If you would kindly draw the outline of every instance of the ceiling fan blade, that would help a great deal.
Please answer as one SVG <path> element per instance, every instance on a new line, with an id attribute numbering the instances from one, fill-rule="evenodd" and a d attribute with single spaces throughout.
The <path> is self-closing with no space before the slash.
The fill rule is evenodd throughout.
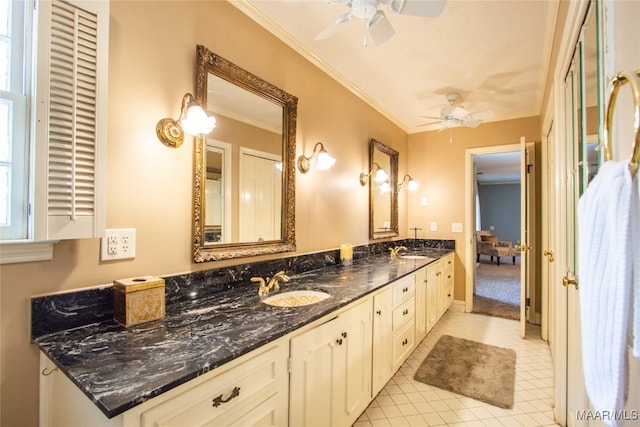
<path id="1" fill-rule="evenodd" d="M 483 121 L 479 119 L 475 120 L 468 120 L 464 122 L 463 123 L 462 125 L 466 127 L 475 128 L 479 126 Z"/>
<path id="2" fill-rule="evenodd" d="M 391 0 L 382 3 L 387 3 L 390 11 L 396 14 L 427 17 L 436 17 L 440 16 L 445 6 L 446 0 Z"/>
<path id="3" fill-rule="evenodd" d="M 444 120 L 443 117 L 432 116 L 428 116 L 422 115 L 420 117 L 436 120 L 440 121 Z"/>
<path id="4" fill-rule="evenodd" d="M 395 33 L 395 32 L 388 19 L 383 11 L 378 10 L 375 14 L 370 17 L 366 24 L 370 34 L 376 45 L 381 45 L 392 37 Z"/>
<path id="5" fill-rule="evenodd" d="M 494 111 L 490 110 L 486 110 L 484 111 L 476 112 L 470 114 L 470 120 L 474 121 L 477 120 L 481 120 L 479 121 L 492 119 L 496 116 L 495 115 Z"/>
<path id="6" fill-rule="evenodd" d="M 338 17 L 327 27 L 314 37 L 314 40 L 322 40 L 327 38 L 331 36 L 335 33 L 338 28 L 340 24 L 350 21 L 352 14 L 349 12 Z"/>
<path id="7" fill-rule="evenodd" d="M 416 125 L 416 127 L 420 127 L 432 125 L 437 124 L 441 122 L 441 120 L 440 120 L 433 122 L 423 123 Z"/>

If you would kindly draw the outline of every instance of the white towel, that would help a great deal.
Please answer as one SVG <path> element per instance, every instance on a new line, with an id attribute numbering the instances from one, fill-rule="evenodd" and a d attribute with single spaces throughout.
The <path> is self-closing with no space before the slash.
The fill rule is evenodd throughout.
<path id="1" fill-rule="evenodd" d="M 631 236 L 632 244 L 631 248 L 633 260 L 632 269 L 632 273 L 633 287 L 632 291 L 633 305 L 633 334 L 632 353 L 635 358 L 640 359 L 640 181 L 640 173 L 636 172 L 635 178 L 633 180 L 633 197 L 631 207 L 630 220 Z"/>
<path id="2" fill-rule="evenodd" d="M 628 336 L 632 312 L 632 253 L 634 249 L 631 232 L 632 201 L 635 200 L 633 180 L 628 167 L 628 161 L 615 162 L 611 161 L 604 163 L 578 203 L 578 233 L 579 238 L 578 259 L 578 270 L 583 363 L 586 389 L 594 408 L 599 411 L 621 411 L 624 407 L 628 373 L 626 364 Z M 615 418 L 606 421 L 609 426 L 619 425 Z"/>

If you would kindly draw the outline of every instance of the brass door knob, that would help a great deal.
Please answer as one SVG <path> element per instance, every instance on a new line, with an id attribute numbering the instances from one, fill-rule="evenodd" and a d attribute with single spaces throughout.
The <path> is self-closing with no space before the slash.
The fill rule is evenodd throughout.
<path id="1" fill-rule="evenodd" d="M 569 285 L 574 285 L 577 290 L 579 288 L 577 279 L 571 279 L 567 276 L 564 276 L 563 279 L 563 286 L 566 287 L 571 286 Z"/>
<path id="2" fill-rule="evenodd" d="M 554 262 L 555 260 L 553 252 L 549 250 L 545 250 L 543 253 L 543 255 L 548 257 L 549 262 Z"/>

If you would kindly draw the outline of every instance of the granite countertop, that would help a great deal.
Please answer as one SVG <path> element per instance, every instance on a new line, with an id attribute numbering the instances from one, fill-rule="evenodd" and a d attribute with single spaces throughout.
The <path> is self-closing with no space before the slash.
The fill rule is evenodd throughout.
<path id="1" fill-rule="evenodd" d="M 274 307 L 260 302 L 257 290 L 259 285 L 243 286 L 210 297 L 168 305 L 165 319 L 136 326 L 126 329 L 113 321 L 100 322 L 43 336 L 35 340 L 38 346 L 110 419 L 131 408 L 312 322 L 432 262 L 451 251 L 436 249 L 427 249 L 421 253 L 428 258 L 391 260 L 387 254 L 356 261 L 352 266 L 332 266 L 292 276 L 288 283 L 280 283 L 280 290 L 271 294 L 293 290 L 309 289 L 325 291 L 332 297 L 312 305 L 288 308 Z"/>

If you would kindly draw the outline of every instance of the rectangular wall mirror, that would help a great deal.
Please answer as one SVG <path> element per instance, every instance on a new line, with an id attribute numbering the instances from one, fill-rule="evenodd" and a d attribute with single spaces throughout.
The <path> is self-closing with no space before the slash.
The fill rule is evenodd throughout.
<path id="1" fill-rule="evenodd" d="M 394 237 L 398 236 L 398 200 L 397 195 L 398 173 L 398 159 L 399 153 L 395 150 L 372 138 L 370 142 L 369 165 L 370 171 L 374 171 L 374 173 L 368 181 L 369 185 L 369 191 L 370 219 L 369 226 L 371 239 L 377 239 Z M 389 175 L 386 181 L 378 182 L 374 179 L 375 171 L 378 166 Z"/>
<path id="2" fill-rule="evenodd" d="M 194 183 L 193 224 L 194 262 L 201 262 L 268 254 L 295 250 L 295 166 L 297 98 L 241 68 L 199 45 L 197 49 L 197 67 L 196 98 L 217 121 L 217 126 L 209 135 L 197 137 L 194 161 Z"/>

